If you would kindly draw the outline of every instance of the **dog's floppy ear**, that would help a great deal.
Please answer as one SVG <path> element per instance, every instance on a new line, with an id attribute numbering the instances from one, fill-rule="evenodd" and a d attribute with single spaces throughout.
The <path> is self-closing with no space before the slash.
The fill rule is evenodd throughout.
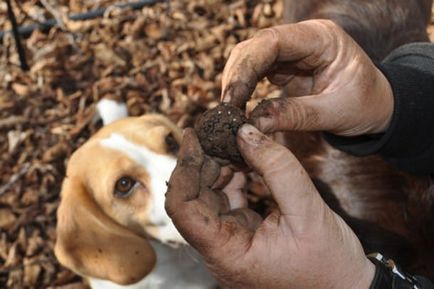
<path id="1" fill-rule="evenodd" d="M 62 188 L 62 199 L 57 214 L 58 218 L 57 229 L 57 239 L 55 247 L 55 255 L 62 264 L 80 275 L 108 280 L 123 285 L 135 283 L 139 281 L 151 271 L 155 264 L 156 260 L 155 252 L 147 240 L 126 229 L 108 217 L 95 202 L 93 198 L 88 194 L 82 184 L 76 180 L 66 179 Z"/>

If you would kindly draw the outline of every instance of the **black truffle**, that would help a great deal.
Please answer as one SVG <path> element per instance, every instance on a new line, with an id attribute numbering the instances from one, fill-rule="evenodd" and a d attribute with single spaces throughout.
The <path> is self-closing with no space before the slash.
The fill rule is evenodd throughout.
<path id="1" fill-rule="evenodd" d="M 243 111 L 237 107 L 227 104 L 220 104 L 214 108 L 203 113 L 197 120 L 195 124 L 195 130 L 202 146 L 206 154 L 223 159 L 229 160 L 238 163 L 244 162 L 238 149 L 236 141 L 237 130 L 247 121 Z"/>

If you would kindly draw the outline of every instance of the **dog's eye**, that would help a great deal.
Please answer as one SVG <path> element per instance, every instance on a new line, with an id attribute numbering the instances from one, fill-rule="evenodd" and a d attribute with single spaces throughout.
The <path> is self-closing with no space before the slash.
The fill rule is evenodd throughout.
<path id="1" fill-rule="evenodd" d="M 135 180 L 129 177 L 122 177 L 116 182 L 115 187 L 115 195 L 119 197 L 126 197 L 130 195 L 133 190 L 134 186 L 135 186 L 136 182 Z"/>
<path id="2" fill-rule="evenodd" d="M 179 145 L 176 139 L 172 133 L 170 133 L 166 136 L 165 141 L 167 147 L 167 151 L 171 153 L 177 153 L 179 149 Z"/>

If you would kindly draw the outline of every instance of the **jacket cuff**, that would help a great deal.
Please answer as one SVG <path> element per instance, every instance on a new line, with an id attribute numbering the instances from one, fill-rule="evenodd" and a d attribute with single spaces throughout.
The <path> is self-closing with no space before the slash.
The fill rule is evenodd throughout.
<path id="1" fill-rule="evenodd" d="M 394 99 L 394 109 L 392 119 L 389 127 L 384 134 L 370 135 L 365 135 L 354 137 L 343 137 L 325 133 L 325 139 L 334 146 L 350 154 L 361 156 L 378 153 L 393 165 L 413 173 L 424 173 L 426 170 L 427 162 L 431 162 L 429 155 L 432 159 L 433 151 L 434 135 L 427 130 L 434 122 L 434 115 L 433 111 L 434 103 L 434 96 L 432 96 L 432 91 L 426 91 L 422 88 L 431 88 L 433 79 L 431 74 L 422 71 L 406 65 L 389 63 L 376 64 L 386 77 L 390 83 L 393 91 Z"/>

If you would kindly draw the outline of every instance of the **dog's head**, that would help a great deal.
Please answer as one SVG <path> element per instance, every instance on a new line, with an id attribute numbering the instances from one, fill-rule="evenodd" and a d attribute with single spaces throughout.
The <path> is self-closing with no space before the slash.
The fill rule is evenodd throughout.
<path id="1" fill-rule="evenodd" d="M 67 175 L 62 185 L 61 201 L 58 211 L 57 238 L 55 252 L 59 261 L 68 268 L 83 276 L 109 280 L 119 284 L 129 284 L 137 282 L 151 271 L 156 261 L 155 253 L 146 237 L 151 236 L 163 242 L 185 243 L 165 212 L 164 205 L 164 197 L 166 190 L 166 184 L 176 164 L 175 156 L 181 136 L 181 130 L 163 116 L 155 115 L 147 115 L 139 118 L 126 118 L 104 127 L 73 154 L 68 164 Z"/>

